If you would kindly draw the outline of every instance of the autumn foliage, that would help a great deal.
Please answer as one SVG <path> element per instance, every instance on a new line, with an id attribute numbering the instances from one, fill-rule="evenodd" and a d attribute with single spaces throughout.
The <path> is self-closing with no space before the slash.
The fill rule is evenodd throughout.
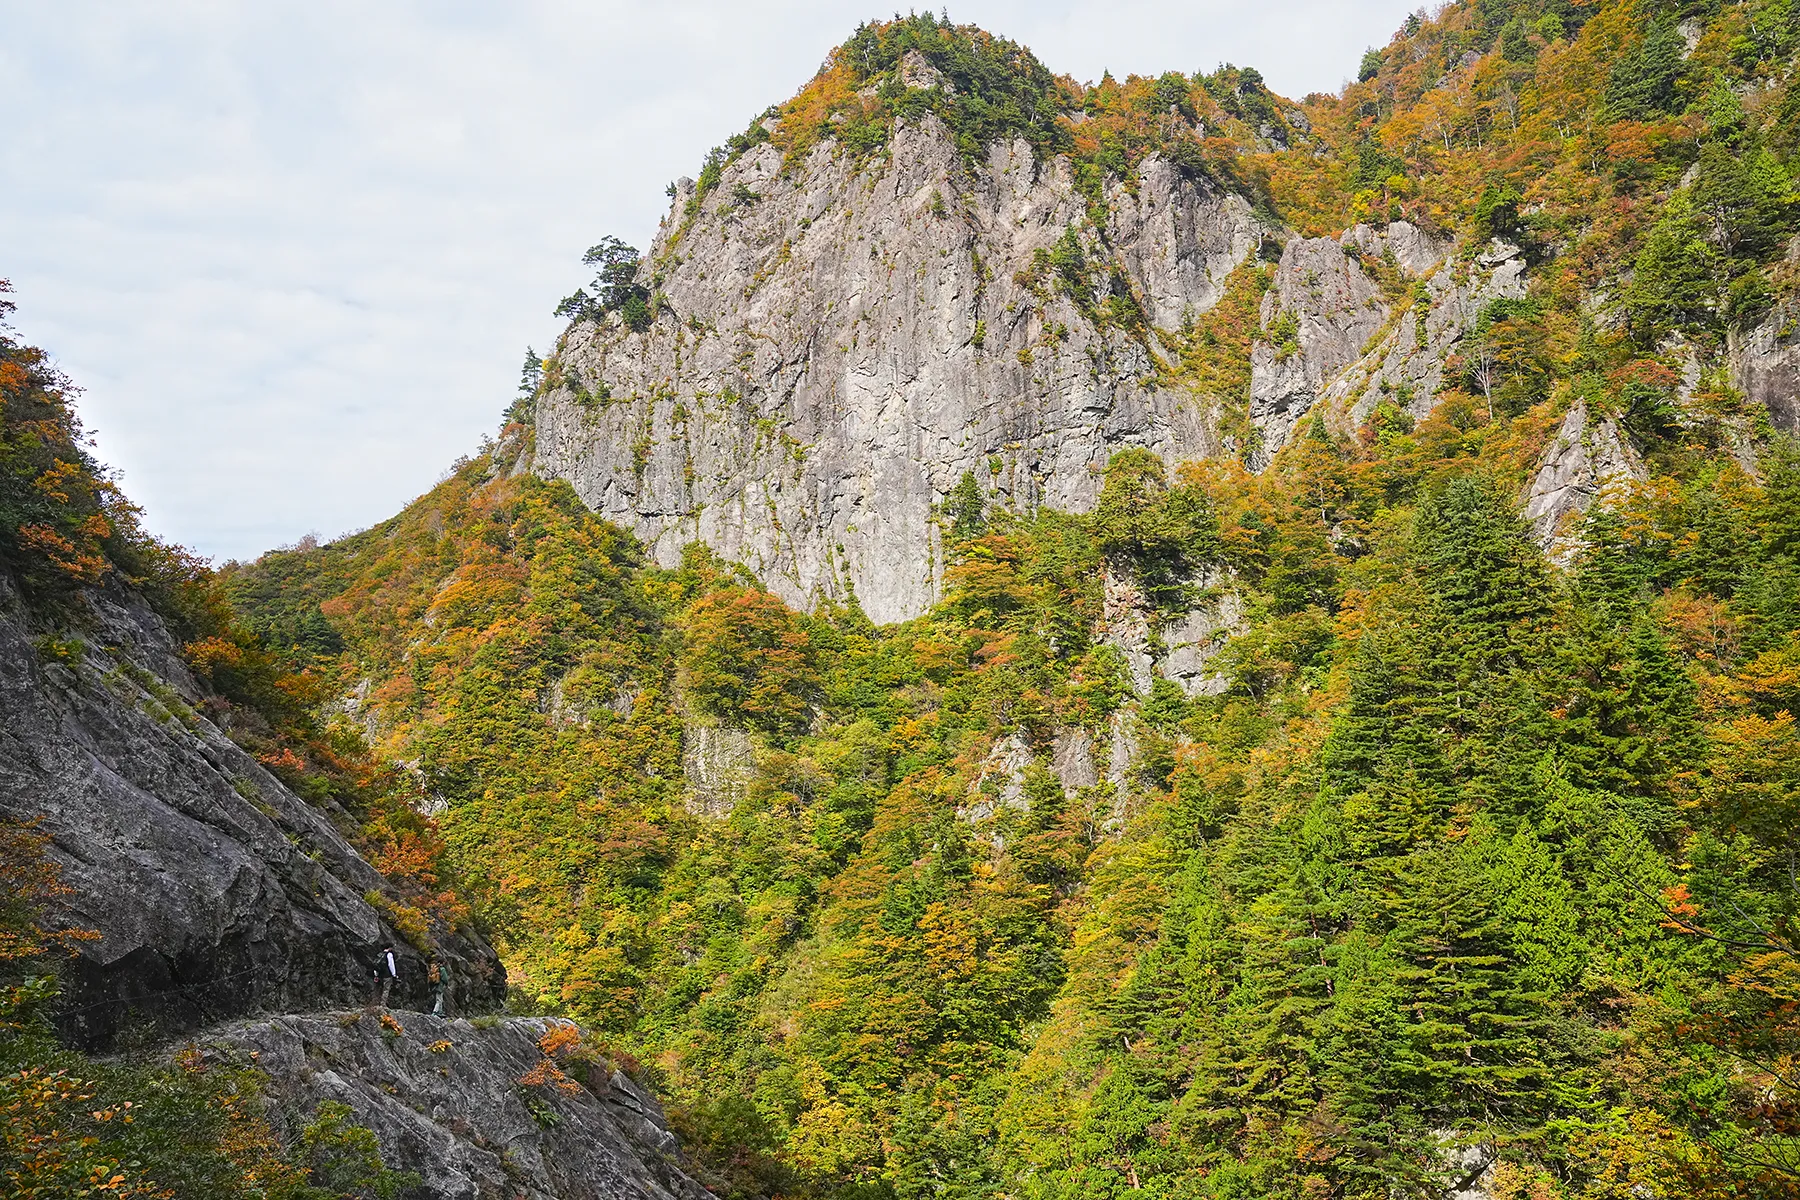
<path id="1" fill-rule="evenodd" d="M 703 712 L 774 733 L 787 732 L 804 723 L 818 683 L 812 648 L 805 628 L 785 603 L 759 588 L 730 586 L 701 597 L 688 608 L 683 621 L 685 644 L 682 667 L 687 694 Z"/>

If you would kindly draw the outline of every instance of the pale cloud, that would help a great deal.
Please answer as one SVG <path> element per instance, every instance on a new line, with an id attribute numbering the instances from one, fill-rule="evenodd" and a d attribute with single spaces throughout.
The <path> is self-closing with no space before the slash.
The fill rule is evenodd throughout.
<path id="1" fill-rule="evenodd" d="M 315 529 L 329 535 L 388 517 L 497 426 L 528 342 L 544 349 L 558 331 L 549 309 L 582 278 L 580 251 L 609 232 L 645 246 L 667 204 L 662 189 L 763 108 L 790 95 L 857 24 L 887 10 L 815 0 L 755 4 L 491 3 L 40 3 L 0 0 L 7 35 L 0 45 L 0 272 L 16 284 L 20 333 L 51 350 L 86 391 L 82 410 L 156 531 L 210 555 L 246 557 Z M 1285 95 L 1338 88 L 1366 45 L 1383 43 L 1411 6 L 1395 2 L 1157 3 L 1145 0 L 1056 4 L 979 0 L 949 13 L 1030 45 L 1051 69 L 1081 78 L 1253 64 Z"/>

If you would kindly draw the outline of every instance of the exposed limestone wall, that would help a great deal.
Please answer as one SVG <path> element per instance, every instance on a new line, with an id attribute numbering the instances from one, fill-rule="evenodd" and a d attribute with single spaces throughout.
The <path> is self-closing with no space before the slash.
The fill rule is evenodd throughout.
<path id="1" fill-rule="evenodd" d="M 1111 180 L 1099 231 L 1064 159 L 1038 163 L 1023 142 L 993 145 L 986 160 L 970 169 L 934 117 L 896 128 L 889 153 L 859 167 L 828 141 L 785 169 L 776 148 L 763 144 L 737 159 L 703 199 L 684 180 L 639 277 L 667 300 L 650 329 L 633 333 L 615 317 L 570 327 L 536 408 L 533 471 L 568 479 L 594 511 L 633 530 L 665 565 L 696 539 L 743 563 L 792 604 L 854 595 L 877 623 L 916 617 L 941 596 L 940 504 L 967 471 L 997 505 L 1088 510 L 1106 460 L 1122 446 L 1148 446 L 1170 463 L 1230 454 L 1261 471 L 1315 411 L 1341 436 L 1353 435 L 1385 397 L 1421 420 L 1439 404 L 1450 362 L 1479 353 L 1471 336 L 1491 302 L 1526 296 L 1527 262 L 1519 247 L 1497 241 L 1469 250 L 1405 222 L 1353 228 L 1336 238 L 1285 238 L 1250 357 L 1249 445 L 1219 433 L 1226 401 L 1192 394 L 1173 382 L 1163 338 L 1107 316 L 1108 275 L 1117 274 L 1154 328 L 1172 332 L 1219 302 L 1228 275 L 1276 237 L 1243 200 L 1151 156 L 1130 180 Z M 1785 307 L 1731 345 L 1737 383 L 1783 428 L 1800 428 L 1800 337 Z M 1558 521 L 1592 493 L 1591 464 L 1552 462 L 1532 518 Z M 1086 292 L 1064 285 L 1044 260 L 1073 229 L 1089 267 Z M 1151 665 L 1130 648 L 1154 640 L 1113 604 L 1137 684 L 1147 686 Z M 1169 632 L 1188 648 L 1206 644 L 1237 618 L 1219 613 Z M 1218 686 L 1186 658 L 1170 668 L 1190 691 Z"/>
<path id="2" fill-rule="evenodd" d="M 1616 420 L 1609 416 L 1595 419 L 1579 399 L 1567 413 L 1526 494 L 1523 513 L 1532 523 L 1537 538 L 1555 562 L 1566 564 L 1580 547 L 1573 525 L 1609 487 L 1645 478 L 1646 472 L 1640 455 Z"/>
<path id="3" fill-rule="evenodd" d="M 1215 412 L 1161 382 L 1150 341 L 1098 316 L 1105 296 L 1071 297 L 1047 271 L 1029 278 L 1035 251 L 1048 251 L 1087 214 L 1066 160 L 1037 164 L 1025 143 L 996 144 L 980 169 L 968 172 L 939 123 L 930 119 L 897 129 L 889 158 L 859 171 L 827 143 L 783 176 L 777 151 L 765 144 L 734 162 L 690 222 L 682 214 L 693 192 L 681 190 L 643 270 L 659 274 L 669 308 L 643 334 L 585 321 L 569 330 L 558 356 L 563 378 L 538 401 L 534 470 L 568 479 L 596 512 L 635 531 L 665 564 L 696 538 L 749 565 L 765 583 L 795 604 L 854 592 L 872 618 L 884 622 L 920 614 L 937 598 L 942 561 L 934 510 L 966 471 L 1000 504 L 1086 510 L 1097 492 L 1099 469 L 1119 446 L 1144 445 L 1175 462 L 1216 453 Z M 1106 247 L 1090 228 L 1081 236 L 1099 286 L 1116 260 L 1154 320 L 1172 325 L 1215 304 L 1231 269 L 1251 254 L 1263 234 L 1246 203 L 1148 159 L 1131 189 L 1114 187 Z"/>
<path id="4" fill-rule="evenodd" d="M 1325 389 L 1323 413 L 1339 435 L 1353 434 L 1386 395 L 1417 420 L 1431 414 L 1445 385 L 1444 366 L 1452 356 L 1469 352 L 1463 337 L 1477 326 L 1482 310 L 1497 299 L 1524 297 L 1526 262 L 1518 247 L 1494 241 L 1471 259 L 1452 259 L 1450 245 L 1437 243 L 1411 227 L 1398 223 L 1379 233 L 1361 225 L 1344 236 L 1374 258 L 1390 254 L 1407 279 L 1424 284 L 1425 298 L 1412 300 L 1380 333 L 1379 337 Z"/>
<path id="5" fill-rule="evenodd" d="M 1232 638 L 1247 629 L 1247 619 L 1242 599 L 1235 590 L 1223 588 L 1188 612 L 1179 620 L 1165 626 L 1160 634 L 1165 653 L 1159 664 L 1160 674 L 1179 685 L 1190 696 L 1224 694 L 1232 680 L 1219 669 L 1216 659 Z"/>
<path id="6" fill-rule="evenodd" d="M 1774 308 L 1763 321 L 1746 333 L 1732 332 L 1729 343 L 1729 356 L 1735 384 L 1749 400 L 1767 410 L 1772 424 L 1779 429 L 1800 434 L 1800 298 L 1791 300 Z"/>
<path id="7" fill-rule="evenodd" d="M 1139 290 L 1151 324 L 1164 329 L 1178 329 L 1185 320 L 1211 309 L 1223 295 L 1225 278 L 1258 247 L 1261 231 L 1252 217 L 1248 203 L 1235 194 L 1208 195 L 1185 183 L 1176 167 L 1166 159 L 1153 155 L 1141 165 L 1133 188 L 1117 180 L 1109 191 L 1108 240 Z"/>
<path id="8" fill-rule="evenodd" d="M 1288 341 L 1259 341 L 1252 350 L 1249 418 L 1258 435 L 1248 461 L 1254 470 L 1265 468 L 1335 377 L 1362 355 L 1365 345 L 1384 324 L 1389 314 L 1376 282 L 1347 255 L 1337 240 L 1326 238 L 1294 238 L 1284 248 L 1271 290 L 1264 296 L 1261 317 L 1265 333 L 1271 333 L 1285 317 L 1297 328 Z"/>
<path id="9" fill-rule="evenodd" d="M 1218 671 L 1215 660 L 1231 638 L 1245 629 L 1245 610 L 1230 573 L 1211 567 L 1189 582 L 1197 591 L 1195 606 L 1171 619 L 1148 605 L 1140 583 L 1130 570 L 1110 563 L 1104 568 L 1102 615 L 1095 632 L 1099 641 L 1120 651 L 1136 695 L 1148 696 L 1156 678 L 1168 678 L 1190 696 L 1223 694 L 1231 681 Z"/>
<path id="10" fill-rule="evenodd" d="M 684 778 L 688 788 L 687 803 L 689 810 L 697 814 L 717 818 L 728 816 L 741 798 L 755 772 L 755 745 L 748 732 L 689 716 L 684 720 L 682 762 Z"/>

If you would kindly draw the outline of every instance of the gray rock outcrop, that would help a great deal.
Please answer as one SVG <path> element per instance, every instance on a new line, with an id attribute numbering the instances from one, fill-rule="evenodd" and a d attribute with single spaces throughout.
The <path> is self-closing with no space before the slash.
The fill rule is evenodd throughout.
<path id="1" fill-rule="evenodd" d="M 1776 306 L 1761 322 L 1746 332 L 1732 331 L 1729 341 L 1729 357 L 1735 384 L 1747 399 L 1767 410 L 1772 426 L 1800 434 L 1800 300 L 1790 300 Z"/>
<path id="2" fill-rule="evenodd" d="M 1092 735 L 1079 726 L 1058 730 L 1053 742 L 1051 769 L 1063 787 L 1065 796 L 1072 799 L 1083 789 L 1095 786 L 1099 781 L 1093 754 L 1094 746 Z"/>
<path id="3" fill-rule="evenodd" d="M 1294 238 L 1284 248 L 1271 290 L 1263 296 L 1262 323 L 1265 334 L 1277 329 L 1284 320 L 1293 326 L 1288 335 L 1256 343 L 1252 350 L 1249 418 L 1258 435 L 1247 460 L 1254 470 L 1265 468 L 1334 378 L 1363 354 L 1366 345 L 1385 323 L 1390 312 L 1381 299 L 1379 287 L 1344 250 L 1339 241 L 1328 238 Z"/>
<path id="4" fill-rule="evenodd" d="M 1212 308 L 1223 296 L 1226 277 L 1258 248 L 1262 231 L 1245 200 L 1236 194 L 1204 192 L 1185 180 L 1173 163 L 1155 154 L 1141 163 L 1134 186 L 1115 180 L 1108 194 L 1107 240 L 1140 292 L 1147 317 L 1157 328 L 1174 329 L 1190 318 Z"/>
<path id="5" fill-rule="evenodd" d="M 1109 811 L 1099 824 L 1102 832 L 1109 836 L 1116 836 L 1137 813 L 1138 789 L 1135 785 L 1133 765 L 1137 758 L 1139 745 L 1137 717 L 1134 705 L 1114 710 L 1109 722 L 1108 733 L 1109 754 L 1103 780 L 1111 787 L 1111 803 Z"/>
<path id="6" fill-rule="evenodd" d="M 1095 632 L 1099 642 L 1120 651 L 1135 694 L 1149 696 L 1157 677 L 1173 681 L 1190 696 L 1223 694 L 1231 680 L 1217 670 L 1215 661 L 1231 639 L 1248 627 L 1243 604 L 1228 570 L 1210 566 L 1186 583 L 1195 593 L 1191 608 L 1171 616 L 1149 606 L 1140 583 L 1128 567 L 1109 562 L 1104 568 L 1102 615 Z"/>
<path id="7" fill-rule="evenodd" d="M 1594 418 L 1579 398 L 1568 411 L 1526 494 L 1523 515 L 1532 523 L 1535 536 L 1554 562 L 1566 564 L 1580 547 L 1573 525 L 1610 486 L 1644 478 L 1646 473 L 1640 456 L 1614 417 Z"/>
<path id="8" fill-rule="evenodd" d="M 684 180 L 638 277 L 659 296 L 649 327 L 633 331 L 617 315 L 576 321 L 564 334 L 535 405 L 530 470 L 568 480 L 597 513 L 634 531 L 667 566 L 694 540 L 746 565 L 791 604 L 854 596 L 877 623 L 919 616 L 942 596 L 942 504 L 966 473 L 989 502 L 1016 510 L 1090 508 L 1107 458 L 1124 445 L 1146 446 L 1171 463 L 1229 453 L 1263 470 L 1314 411 L 1340 436 L 1353 435 L 1385 397 L 1418 420 L 1431 414 L 1447 385 L 1447 364 L 1476 362 L 1470 336 L 1493 301 L 1525 297 L 1526 255 L 1501 240 L 1468 250 L 1408 222 L 1356 226 L 1335 238 L 1289 236 L 1282 245 L 1251 352 L 1248 409 L 1224 421 L 1234 400 L 1186 390 L 1170 356 L 1183 328 L 1220 301 L 1232 273 L 1280 238 L 1242 197 L 1152 154 L 1091 209 L 1065 157 L 1041 163 L 1023 141 L 994 143 L 980 162 L 966 161 L 935 116 L 896 124 L 887 153 L 862 163 L 829 138 L 792 162 L 767 143 L 738 155 L 704 196 Z M 1773 317 L 1733 351 L 1741 380 L 1781 423 L 1791 423 L 1799 356 L 1788 328 Z M 1190 692 L 1218 687 L 1201 661 L 1236 616 L 1216 613 L 1170 631 L 1187 650 L 1173 672 Z M 1108 623 L 1141 691 L 1152 673 L 1124 603 Z M 1249 439 L 1220 432 L 1247 418 Z M 905 65 L 908 79 L 931 71 L 923 60 Z"/>
<path id="9" fill-rule="evenodd" d="M 1181 619 L 1165 626 L 1160 635 L 1165 652 L 1158 665 L 1161 675 L 1178 684 L 1188 696 L 1222 695 L 1231 685 L 1231 678 L 1221 671 L 1216 661 L 1231 639 L 1249 627 L 1241 596 L 1234 590 L 1221 590 L 1188 611 Z"/>
<path id="10" fill-rule="evenodd" d="M 1524 298 L 1526 262 L 1519 247 L 1495 241 L 1472 259 L 1450 259 L 1451 246 L 1437 242 L 1412 227 L 1398 221 L 1379 233 L 1361 225 L 1343 237 L 1373 257 L 1389 257 L 1414 284 L 1414 298 L 1355 362 L 1342 370 L 1321 395 L 1324 417 L 1340 435 L 1353 435 L 1386 396 L 1415 420 L 1426 418 L 1436 407 L 1445 385 L 1445 365 L 1453 356 L 1479 354 L 1479 349 L 1468 345 L 1464 336 L 1479 326 L 1481 314 L 1494 300 Z"/>
<path id="11" fill-rule="evenodd" d="M 51 631 L 33 620 L 12 583 L 0 576 L 0 817 L 32 823 L 51 837 L 50 852 L 70 892 L 57 918 L 101 935 L 83 943 L 64 973 L 60 1028 L 77 1045 L 105 1048 L 123 1032 L 150 1037 L 192 1029 L 245 1013 L 301 1009 L 366 1000 L 378 951 L 392 945 L 401 965 L 392 1003 L 425 1006 L 432 1001 L 426 961 L 366 898 L 386 885 L 322 810 L 301 799 L 205 716 L 204 698 L 162 622 L 140 597 L 119 586 L 90 590 L 73 626 Z M 455 1003 L 472 1012 L 492 1008 L 504 991 L 504 972 L 492 951 L 474 935 L 446 934 L 436 956 Z"/>
<path id="12" fill-rule="evenodd" d="M 689 716 L 684 721 L 682 748 L 682 766 L 687 789 L 687 808 L 696 814 L 716 818 L 727 817 L 742 797 L 755 771 L 755 745 L 748 732 Z"/>
<path id="13" fill-rule="evenodd" d="M 703 1200 L 713 1194 L 691 1176 L 658 1103 L 648 1090 L 601 1058 L 578 1066 L 562 1058 L 548 1059 L 539 1042 L 556 1022 L 542 1017 L 472 1022 L 409 1012 L 391 1014 L 389 1024 L 373 1013 L 351 1011 L 241 1022 L 208 1032 L 201 1046 L 212 1060 L 252 1065 L 269 1076 L 270 1110 L 285 1140 L 292 1142 L 323 1101 L 348 1105 L 354 1122 L 373 1131 L 389 1168 L 418 1172 L 432 1200 Z"/>
<path id="14" fill-rule="evenodd" d="M 1117 650 L 1124 660 L 1133 690 L 1137 695 L 1148 695 L 1155 677 L 1156 651 L 1150 636 L 1152 625 L 1159 618 L 1146 601 L 1141 583 L 1130 569 L 1108 562 L 1102 569 L 1102 613 L 1096 632 L 1099 641 Z"/>
<path id="15" fill-rule="evenodd" d="M 986 821 L 1002 808 L 1026 812 L 1030 806 L 1025 795 L 1026 773 L 1036 759 L 1032 747 L 1020 734 L 1012 733 L 993 744 L 972 787 L 969 802 L 960 809 L 960 816 L 973 822 Z"/>
<path id="16" fill-rule="evenodd" d="M 1104 234 L 1092 227 L 1067 159 L 1037 162 L 1025 142 L 999 143 L 971 167 L 934 116 L 896 128 L 889 157 L 860 168 L 828 141 L 786 168 L 769 144 L 742 154 L 704 197 L 680 188 L 639 278 L 656 281 L 667 303 L 648 329 L 634 333 L 616 320 L 577 322 L 565 334 L 536 407 L 533 470 L 569 480 L 595 512 L 634 531 L 666 565 L 696 539 L 751 567 L 765 584 L 795 604 L 854 594 L 878 623 L 916 616 L 938 598 L 942 556 L 937 509 L 966 471 L 993 502 L 1024 510 L 1040 505 L 1081 512 L 1091 506 L 1105 460 L 1121 445 L 1145 445 L 1173 463 L 1217 453 L 1216 405 L 1166 384 L 1155 340 L 1115 315 L 1134 304 L 1156 324 L 1171 326 L 1216 304 L 1230 271 L 1253 253 L 1264 233 L 1247 202 L 1154 156 L 1139 165 L 1132 189 L 1114 184 Z"/>
<path id="17" fill-rule="evenodd" d="M 997 506 L 1087 511 L 1108 457 L 1123 446 L 1147 446 L 1169 463 L 1229 454 L 1262 471 L 1315 412 L 1338 437 L 1354 436 L 1385 400 L 1420 421 L 1451 386 L 1491 393 L 1498 368 L 1475 336 L 1495 301 L 1526 299 L 1527 253 L 1504 240 L 1466 247 L 1405 221 L 1356 226 L 1335 237 L 1300 237 L 1267 225 L 1245 197 L 1152 154 L 1090 204 L 1067 158 L 1038 161 L 1025 141 L 995 142 L 980 161 L 966 160 L 937 117 L 898 121 L 885 150 L 863 161 L 829 138 L 791 161 L 769 143 L 736 156 L 704 195 L 683 180 L 637 280 L 658 294 L 651 323 L 633 331 L 617 315 L 576 321 L 564 334 L 535 404 L 529 470 L 568 480 L 595 512 L 630 529 L 668 566 L 689 541 L 707 542 L 796 606 L 854 596 L 877 623 L 917 617 L 942 596 L 942 504 L 966 474 Z M 1233 272 L 1282 243 L 1251 350 L 1248 396 L 1220 397 L 1188 389 L 1176 362 L 1184 328 L 1219 302 Z M 1783 429 L 1800 428 L 1800 341 L 1791 300 L 1729 342 L 1734 382 Z M 1583 465 L 1562 458 L 1532 498 L 1534 520 L 1560 518 L 1592 490 Z M 911 88 L 945 84 L 921 57 L 904 63 L 898 79 Z M 1217 686 L 1191 661 L 1175 669 L 1189 691 Z M 1213 636 L 1199 626 L 1174 633 L 1192 648 Z M 1149 641 L 1148 630 L 1118 633 L 1121 649 Z M 1140 690 L 1151 675 L 1141 654 L 1130 663 Z M 1590 306 L 1603 321 L 1610 307 L 1597 291 Z"/>

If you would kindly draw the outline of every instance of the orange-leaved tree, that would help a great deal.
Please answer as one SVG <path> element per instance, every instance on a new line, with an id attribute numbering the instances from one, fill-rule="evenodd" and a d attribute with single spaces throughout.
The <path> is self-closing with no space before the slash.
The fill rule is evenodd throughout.
<path id="1" fill-rule="evenodd" d="M 729 586 L 702 597 L 689 607 L 684 623 L 686 638 L 681 664 L 687 696 L 701 712 L 777 735 L 791 732 L 804 725 L 819 684 L 814 649 L 803 619 L 774 595 L 755 587 Z"/>

